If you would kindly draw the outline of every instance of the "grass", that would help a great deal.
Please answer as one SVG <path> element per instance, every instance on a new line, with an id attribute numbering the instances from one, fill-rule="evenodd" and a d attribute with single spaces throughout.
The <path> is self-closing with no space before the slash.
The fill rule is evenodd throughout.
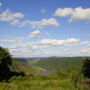
<path id="1" fill-rule="evenodd" d="M 71 71 L 61 70 L 61 69 L 51 74 L 40 76 L 30 76 L 30 75 L 22 77 L 21 76 L 17 77 L 14 77 L 10 79 L 9 83 L 5 83 L 4 81 L 4 83 L 0 83 L 0 90 L 90 90 L 90 88 L 88 86 L 86 87 L 85 88 L 83 84 L 81 84 L 82 79 L 84 81 L 85 79 L 81 74 L 75 71 Z M 68 73 L 69 71 L 69 75 Z"/>

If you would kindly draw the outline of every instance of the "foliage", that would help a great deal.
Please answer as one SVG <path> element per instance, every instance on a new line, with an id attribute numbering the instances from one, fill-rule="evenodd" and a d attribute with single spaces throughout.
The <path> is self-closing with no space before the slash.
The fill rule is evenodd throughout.
<path id="1" fill-rule="evenodd" d="M 10 67 L 12 64 L 11 57 L 7 49 L 0 47 L 0 81 L 7 80 L 11 77 L 10 76 L 9 74 L 11 73 L 9 65 Z"/>
<path id="2" fill-rule="evenodd" d="M 30 75 L 22 77 L 21 76 L 17 77 L 16 76 L 11 78 L 9 81 L 9 83 L 0 83 L 0 90 L 90 90 L 89 86 L 86 86 L 86 84 L 83 85 L 82 80 L 84 83 L 86 79 L 79 73 L 76 71 L 72 70 L 58 69 L 59 70 L 55 70 L 57 71 L 51 74 L 38 76 L 28 76 Z"/>
<path id="3" fill-rule="evenodd" d="M 84 60 L 84 64 L 82 70 L 83 73 L 85 77 L 86 77 L 90 78 L 90 60 L 89 59 L 85 59 L 87 60 Z"/>
<path id="4" fill-rule="evenodd" d="M 10 53 L 9 53 L 8 49 L 0 47 L 0 63 L 4 65 L 11 65 L 12 64 L 11 57 Z"/>
<path id="5" fill-rule="evenodd" d="M 1 83 L 3 81 L 8 81 L 11 77 L 16 76 L 20 76 L 18 75 L 24 76 L 25 75 L 24 72 L 21 72 L 11 71 L 12 63 L 12 59 L 10 54 L 8 50 L 8 49 L 0 47 L 0 79 Z"/>

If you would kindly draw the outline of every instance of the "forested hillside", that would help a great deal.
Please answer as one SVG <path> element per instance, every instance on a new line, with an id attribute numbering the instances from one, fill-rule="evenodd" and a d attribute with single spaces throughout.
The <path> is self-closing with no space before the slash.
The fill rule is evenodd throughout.
<path id="1" fill-rule="evenodd" d="M 43 68 L 48 69 L 53 69 L 54 70 L 58 68 L 70 69 L 74 69 L 78 71 L 80 71 L 83 65 L 83 61 L 87 58 L 90 58 L 88 57 L 83 58 L 81 57 L 66 57 L 64 58 L 51 58 L 45 59 L 41 59 L 34 63 L 31 63 L 32 65 Z"/>

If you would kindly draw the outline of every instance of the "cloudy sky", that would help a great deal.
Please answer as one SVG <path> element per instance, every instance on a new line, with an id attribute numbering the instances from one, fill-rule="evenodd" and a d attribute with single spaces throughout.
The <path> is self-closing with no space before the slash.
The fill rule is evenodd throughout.
<path id="1" fill-rule="evenodd" d="M 0 46 L 5 47 L 9 49 L 11 54 L 15 57 L 37 57 L 56 56 L 90 56 L 90 0 L 0 0 Z"/>

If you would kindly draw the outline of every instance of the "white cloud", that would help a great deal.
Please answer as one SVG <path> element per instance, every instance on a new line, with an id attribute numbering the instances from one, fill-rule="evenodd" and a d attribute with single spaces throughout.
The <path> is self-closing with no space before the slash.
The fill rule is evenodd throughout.
<path id="1" fill-rule="evenodd" d="M 73 14 L 73 9 L 71 8 L 59 8 L 55 11 L 54 15 L 56 16 L 60 16 L 65 17 L 70 15 Z"/>
<path id="2" fill-rule="evenodd" d="M 86 53 L 90 53 L 90 48 L 86 48 L 86 49 L 81 50 L 81 52 Z"/>
<path id="3" fill-rule="evenodd" d="M 29 42 L 25 43 L 25 42 L 14 43 L 14 45 L 10 46 L 9 49 L 12 55 L 13 54 L 15 56 L 21 56 L 19 55 L 28 56 L 32 55 L 30 56 L 37 56 L 35 55 L 40 56 L 43 54 L 41 53 L 45 54 L 44 53 L 48 52 L 48 56 L 54 56 L 52 55 L 61 56 L 81 56 L 88 55 L 90 54 L 90 50 L 89 46 L 87 49 L 87 46 L 84 47 L 86 48 L 82 50 L 80 49 L 83 48 L 82 45 L 86 45 L 88 44 L 86 43 L 90 41 L 86 41 L 81 42 L 80 39 L 76 38 L 68 38 L 64 40 L 50 39 L 43 39 L 39 41 L 33 42 Z M 81 48 L 76 48 L 78 47 L 76 46 L 80 46 Z M 45 56 L 47 54 L 44 55 Z M 50 49 L 51 48 L 53 49 Z"/>
<path id="4" fill-rule="evenodd" d="M 17 21 L 17 20 L 11 23 L 13 25 L 17 25 L 21 27 L 23 27 L 27 25 L 32 25 L 33 28 L 40 28 L 44 26 L 58 26 L 59 24 L 56 19 L 52 18 L 48 18 L 50 19 L 43 19 L 39 21 L 32 21 L 28 20 L 21 22 Z"/>
<path id="5" fill-rule="evenodd" d="M 21 44 L 23 43 L 19 43 L 17 46 L 17 44 L 10 47 L 10 49 L 14 49 L 27 48 L 34 50 L 37 50 L 49 48 L 56 46 L 67 46 L 78 45 L 75 43 L 79 43 L 80 41 L 80 39 L 75 38 L 71 38 L 69 39 L 63 40 L 49 39 L 44 39 L 36 42 L 26 43 Z M 8 42 L 12 43 L 10 42 L 14 42 L 17 40 L 13 41 L 15 40 L 11 41 Z M 63 50 L 65 51 L 68 49 Z M 73 41 L 71 40 L 73 39 Z M 35 35 L 36 35 L 36 34 L 35 33 Z M 6 40 L 6 42 L 7 42 L 7 41 Z"/>
<path id="6" fill-rule="evenodd" d="M 33 28 L 37 28 L 37 29 L 41 28 L 45 26 L 59 26 L 59 24 L 55 18 L 41 19 L 43 20 L 36 21 L 32 21 L 28 20 L 20 21 L 20 18 L 23 18 L 24 16 L 25 15 L 19 12 L 14 13 L 12 12 L 8 9 L 6 9 L 6 10 L 1 12 L 0 15 L 0 21 L 5 21 L 10 22 L 11 25 L 22 27 L 29 25 L 33 26 L 31 27 Z"/>
<path id="7" fill-rule="evenodd" d="M 73 22 L 81 20 L 85 20 L 90 21 L 90 8 L 86 8 L 79 7 L 75 8 L 59 8 L 55 11 L 54 15 L 57 16 L 65 17 L 69 17 L 69 22 Z"/>
<path id="8" fill-rule="evenodd" d="M 76 43 L 80 41 L 80 39 L 74 38 L 69 38 L 71 39 L 67 39 L 66 42 L 71 43 Z"/>
<path id="9" fill-rule="evenodd" d="M 46 26 L 50 26 L 48 25 L 53 26 L 58 26 L 59 25 L 57 21 L 55 20 L 57 19 L 51 18 L 47 19 L 43 19 L 40 21 L 35 21 L 29 22 L 30 24 L 35 25 Z"/>
<path id="10" fill-rule="evenodd" d="M 83 45 L 86 45 L 90 43 L 87 41 L 85 41 L 80 43 Z"/>
<path id="11" fill-rule="evenodd" d="M 2 6 L 2 2 L 0 2 L 0 8 Z"/>
<path id="12" fill-rule="evenodd" d="M 68 46 L 72 45 L 70 46 L 75 45 L 79 42 L 80 42 L 80 39 L 74 38 L 69 38 L 71 39 L 62 40 L 50 39 L 44 39 L 38 42 L 38 44 L 46 45 L 55 46 L 60 46 L 58 45 L 63 46 L 61 45 L 66 46 L 70 45 Z"/>
<path id="13" fill-rule="evenodd" d="M 16 19 L 17 20 L 13 20 L 11 23 L 11 25 L 19 25 L 20 23 L 20 21 Z"/>
<path id="14" fill-rule="evenodd" d="M 16 49 L 22 48 L 23 46 L 23 44 L 21 43 L 17 44 L 15 44 L 10 47 L 11 50 Z"/>
<path id="15" fill-rule="evenodd" d="M 6 9 L 6 10 L 0 13 L 0 21 L 11 21 L 21 18 L 25 17 L 24 16 L 23 14 L 19 12 L 15 13 L 13 13 L 8 9 Z"/>
<path id="16" fill-rule="evenodd" d="M 25 39 L 23 38 L 25 37 L 20 37 L 18 38 L 6 39 L 0 40 L 1 43 L 13 43 L 20 42 Z"/>
<path id="17" fill-rule="evenodd" d="M 37 30 L 32 32 L 31 32 L 29 37 L 32 38 L 38 38 L 41 33 L 39 30 Z"/>
<path id="18" fill-rule="evenodd" d="M 21 48 L 19 49 L 10 49 L 10 51 L 14 56 L 18 56 L 18 54 L 20 58 L 20 56 L 24 57 L 22 56 L 30 54 L 33 52 L 31 50 L 27 48 L 22 48 L 24 49 Z"/>
<path id="19" fill-rule="evenodd" d="M 90 42 L 89 41 L 85 41 L 80 43 L 83 45 L 87 45 L 86 46 L 90 47 Z"/>
<path id="20" fill-rule="evenodd" d="M 33 45 L 32 44 L 31 49 L 36 50 L 45 49 L 51 47 L 48 45 Z"/>
<path id="21" fill-rule="evenodd" d="M 66 48 L 65 47 L 64 52 L 68 52 L 69 50 L 70 49 Z"/>

